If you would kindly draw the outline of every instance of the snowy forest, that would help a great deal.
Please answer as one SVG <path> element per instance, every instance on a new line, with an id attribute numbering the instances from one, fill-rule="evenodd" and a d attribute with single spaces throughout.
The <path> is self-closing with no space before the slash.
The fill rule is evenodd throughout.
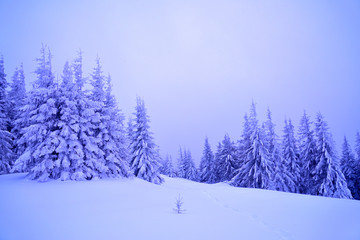
<path id="1" fill-rule="evenodd" d="M 214 153 L 206 137 L 204 144 L 203 155 L 198 168 L 188 148 L 180 148 L 175 162 L 169 154 L 163 159 L 150 130 L 149 119 L 143 98 L 137 98 L 134 114 L 129 119 L 126 124 L 124 115 L 119 108 L 112 92 L 111 76 L 104 75 L 99 57 L 89 77 L 84 77 L 81 50 L 73 61 L 65 63 L 60 79 L 55 79 L 51 65 L 52 56 L 49 49 L 43 46 L 37 59 L 36 78 L 32 83 L 32 89 L 26 91 L 24 71 L 22 64 L 16 69 L 10 80 L 5 74 L 3 56 L 0 61 L 0 174 L 26 172 L 28 179 L 44 182 L 50 179 L 71 180 L 90 180 L 96 178 L 121 177 L 138 177 L 153 183 L 160 184 L 164 181 L 161 174 L 210 184 L 224 182 L 236 187 L 255 188 L 338 198 L 360 199 L 360 134 L 356 133 L 355 154 L 345 136 L 340 155 L 338 153 L 328 125 L 322 114 L 318 113 L 313 122 L 305 112 L 296 130 L 290 118 L 285 120 L 281 135 L 276 133 L 271 111 L 267 111 L 266 121 L 262 123 L 257 119 L 256 104 L 252 101 L 249 112 L 244 117 L 242 134 L 238 140 L 231 140 L 227 134 L 218 144 Z"/>

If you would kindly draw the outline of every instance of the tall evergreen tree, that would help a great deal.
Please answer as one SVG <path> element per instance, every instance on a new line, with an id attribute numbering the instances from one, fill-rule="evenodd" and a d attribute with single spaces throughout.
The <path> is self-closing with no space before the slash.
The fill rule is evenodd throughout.
<path id="1" fill-rule="evenodd" d="M 99 58 L 96 59 L 96 64 L 91 75 L 91 79 L 90 83 L 92 87 L 90 94 L 86 96 L 84 106 L 81 106 L 81 125 L 82 129 L 80 134 L 80 138 L 84 147 L 83 149 L 85 158 L 84 159 L 84 163 L 81 167 L 82 173 L 85 177 L 85 179 L 91 179 L 94 177 L 99 177 L 101 178 L 107 176 L 108 168 L 105 163 L 104 151 L 101 147 L 102 143 L 102 133 L 104 132 L 105 128 L 103 121 L 102 109 L 104 108 L 105 94 L 105 80 Z M 79 88 L 85 82 L 81 79 L 75 80 Z M 75 76 L 81 74 L 75 73 Z M 82 176 L 78 177 L 82 179 Z"/>
<path id="2" fill-rule="evenodd" d="M 38 66 L 35 72 L 37 74 L 37 78 L 33 85 L 33 89 L 29 93 L 25 106 L 26 112 L 22 115 L 24 119 L 23 122 L 27 121 L 26 127 L 22 129 L 22 136 L 18 143 L 21 144 L 25 144 L 27 147 L 25 151 L 15 162 L 14 171 L 29 171 L 28 177 L 31 179 L 36 179 L 40 181 L 46 181 L 50 178 L 56 178 L 53 171 L 55 166 L 55 162 L 58 157 L 56 150 L 59 144 L 59 140 L 57 137 L 58 129 L 57 125 L 58 117 L 57 85 L 54 81 L 51 65 L 51 54 L 49 50 L 46 51 L 45 45 L 41 47 L 41 56 L 37 60 Z"/>
<path id="3" fill-rule="evenodd" d="M 191 155 L 191 151 L 187 150 L 182 151 L 181 147 L 179 151 L 178 168 L 178 175 L 179 177 L 194 181 L 197 181 L 197 173 L 195 165 Z"/>
<path id="4" fill-rule="evenodd" d="M 185 178 L 185 170 L 184 163 L 185 161 L 183 151 L 181 147 L 179 149 L 179 156 L 177 160 L 177 177 L 184 178 Z"/>
<path id="5" fill-rule="evenodd" d="M 9 95 L 8 93 L 10 103 L 9 104 L 9 110 L 10 126 L 11 132 L 13 136 L 13 140 L 14 144 L 13 143 L 14 160 L 21 155 L 24 150 L 24 146 L 20 146 L 16 143 L 21 137 L 21 129 L 25 126 L 26 120 L 24 123 L 21 116 L 22 112 L 22 108 L 24 107 L 26 98 L 25 79 L 23 66 L 21 63 L 20 67 L 15 70 L 10 86 Z"/>
<path id="6" fill-rule="evenodd" d="M 251 140 L 250 138 L 251 134 L 251 130 L 249 121 L 248 116 L 247 114 L 244 115 L 243 132 L 241 138 L 239 142 L 239 146 L 238 155 L 239 164 L 238 168 L 241 168 L 244 164 L 246 162 L 247 156 L 246 150 L 251 148 Z"/>
<path id="7" fill-rule="evenodd" d="M 162 165 L 160 169 L 160 173 L 170 177 L 175 177 L 175 172 L 172 161 L 172 158 L 168 153 L 165 158 L 162 162 Z"/>
<path id="8" fill-rule="evenodd" d="M 196 169 L 194 161 L 191 154 L 190 150 L 185 150 L 184 153 L 184 162 L 185 162 L 184 166 L 185 174 L 184 178 L 194 181 L 196 181 L 198 180 L 197 173 L 197 169 Z"/>
<path id="9" fill-rule="evenodd" d="M 360 199 L 360 194 L 359 175 L 359 167 L 353 154 L 351 150 L 351 148 L 345 136 L 344 138 L 344 142 L 342 146 L 341 168 L 344 175 L 346 179 L 347 185 L 352 195 L 355 199 Z"/>
<path id="10" fill-rule="evenodd" d="M 20 108 L 22 108 L 24 104 L 25 96 L 26 98 L 25 79 L 23 67 L 22 63 L 18 69 L 17 67 L 12 77 L 12 81 L 10 85 L 10 88 L 8 96 L 9 98 L 9 113 L 8 113 L 10 120 L 14 126 L 10 127 L 12 128 L 15 126 L 14 122 L 17 118 Z"/>
<path id="11" fill-rule="evenodd" d="M 53 172 L 54 177 L 59 178 L 62 180 L 78 179 L 78 174 L 77 170 L 79 163 L 83 163 L 84 154 L 82 145 L 79 139 L 80 125 L 80 117 L 79 110 L 77 106 L 77 101 L 79 97 L 77 91 L 74 91 L 75 86 L 73 78 L 73 73 L 70 65 L 67 61 L 64 66 L 62 77 L 62 82 L 59 89 L 58 103 L 59 117 L 57 124 L 58 130 L 58 134 L 57 138 L 59 142 L 59 145 L 56 149 L 58 157 L 55 162 L 55 166 Z"/>
<path id="12" fill-rule="evenodd" d="M 299 161 L 301 162 L 302 170 L 302 176 L 303 182 L 301 186 L 300 192 L 308 194 L 311 194 L 311 191 L 315 185 L 314 178 L 315 180 L 316 157 L 317 153 L 313 130 L 312 132 L 311 127 L 311 123 L 308 116 L 305 111 L 301 119 L 298 131 L 299 153 Z"/>
<path id="13" fill-rule="evenodd" d="M 86 79 L 83 76 L 83 67 L 82 52 L 80 49 L 77 54 L 77 56 L 74 60 L 72 66 L 74 78 L 74 82 L 75 88 L 79 94 L 83 94 L 83 88 L 86 83 Z"/>
<path id="14" fill-rule="evenodd" d="M 293 179 L 289 171 L 287 171 L 287 167 L 284 162 L 284 160 L 281 155 L 281 151 L 278 142 L 278 137 L 275 131 L 275 125 L 272 121 L 272 114 L 269 108 L 267 111 L 267 119 L 264 124 L 265 139 L 267 147 L 269 154 L 269 162 L 273 163 L 274 168 L 274 172 L 272 176 L 272 183 L 269 189 L 280 191 L 289 192 L 294 192 L 295 186 Z"/>
<path id="15" fill-rule="evenodd" d="M 238 170 L 236 174 L 231 181 L 231 184 L 235 186 L 258 188 L 266 189 L 271 188 L 272 184 L 272 176 L 274 172 L 274 166 L 273 162 L 269 161 L 269 154 L 265 140 L 264 133 L 263 129 L 259 128 L 257 119 L 255 103 L 253 102 L 250 109 L 249 122 L 249 130 L 248 134 L 251 136 L 246 136 L 250 141 L 251 145 L 245 150 L 246 157 L 245 162 L 242 167 Z"/>
<path id="16" fill-rule="evenodd" d="M 315 184 L 312 190 L 312 194 L 317 195 L 340 198 L 352 198 L 351 194 L 347 186 L 345 178 L 340 168 L 339 159 L 337 158 L 332 137 L 329 131 L 327 123 L 324 119 L 320 112 L 317 116 L 315 124 L 316 144 L 317 148 L 316 165 L 314 174 L 314 178 Z"/>
<path id="17" fill-rule="evenodd" d="M 83 75 L 82 51 L 79 51 L 77 55 L 72 64 L 74 83 L 74 88 L 73 92 L 78 112 L 79 120 L 79 128 L 77 134 L 77 139 L 79 140 L 80 144 L 78 151 L 79 156 L 83 155 L 82 159 L 76 157 L 72 159 L 71 167 L 73 171 L 71 177 L 72 180 L 81 180 L 90 179 L 95 176 L 95 174 L 90 167 L 93 155 L 92 152 L 98 149 L 94 139 L 94 127 L 95 121 L 97 124 L 98 118 L 93 108 L 91 108 L 92 104 L 90 98 L 86 92 L 83 88 L 86 83 L 86 79 Z"/>
<path id="18" fill-rule="evenodd" d="M 282 151 L 283 160 L 286 167 L 285 169 L 289 174 L 291 177 L 293 182 L 293 186 L 290 188 L 292 192 L 299 192 L 300 190 L 299 186 L 302 181 L 301 174 L 301 167 L 299 161 L 299 155 L 298 150 L 296 144 L 296 140 L 294 134 L 294 127 L 292 124 L 291 120 L 287 121 L 288 120 L 285 120 L 285 124 L 283 132 L 284 132 L 283 138 Z"/>
<path id="19" fill-rule="evenodd" d="M 1 56 L 0 61 L 0 174 L 5 174 L 10 172 L 12 157 L 13 157 L 12 148 L 12 136 L 9 130 L 9 126 L 10 120 L 8 116 L 8 109 L 9 104 L 6 92 L 7 85 L 6 76 L 4 68 L 4 63 L 3 56 Z"/>
<path id="20" fill-rule="evenodd" d="M 133 124 L 133 131 L 131 140 L 130 138 L 131 146 L 131 160 L 130 165 L 133 171 L 135 176 L 143 179 L 150 182 L 154 183 L 159 184 L 163 182 L 163 180 L 159 174 L 160 162 L 159 163 L 160 157 L 153 139 L 151 131 L 150 133 L 149 118 L 147 115 L 145 105 L 142 99 L 138 98 L 137 101 L 136 112 L 134 113 L 135 117 L 135 121 Z"/>
<path id="21" fill-rule="evenodd" d="M 360 200 L 360 163 L 360 134 L 358 131 L 356 135 L 355 146 L 355 151 L 356 155 L 355 159 L 354 164 L 355 180 L 355 184 L 357 191 L 356 189 L 357 194 L 354 195 L 354 199 L 355 198 L 359 200 Z"/>
<path id="22" fill-rule="evenodd" d="M 221 181 L 227 181 L 231 179 L 234 175 L 235 171 L 237 167 L 237 150 L 235 144 L 231 141 L 229 136 L 225 134 L 225 136 L 216 155 L 217 155 L 216 162 L 215 164 L 217 172 L 218 180 Z"/>
<path id="23" fill-rule="evenodd" d="M 115 98 L 112 94 L 111 78 L 112 77 L 108 76 L 105 94 L 105 102 L 104 107 L 102 110 L 104 128 L 102 134 L 102 144 L 101 146 L 104 152 L 105 164 L 108 169 L 107 176 L 119 176 L 128 177 L 130 173 L 128 162 L 129 155 L 127 147 L 126 134 L 123 123 L 124 119 L 123 115 L 118 108 L 116 102 Z"/>
<path id="24" fill-rule="evenodd" d="M 201 182 L 211 183 L 215 183 L 216 181 L 216 176 L 215 167 L 214 156 L 207 138 L 206 136 L 204 146 L 203 155 L 201 159 L 199 170 L 199 178 Z"/>
<path id="25" fill-rule="evenodd" d="M 360 133 L 358 132 L 357 131 L 355 142 L 355 149 L 356 157 L 359 165 L 360 163 Z"/>
<path id="26" fill-rule="evenodd" d="M 242 168 L 245 163 L 247 159 L 247 156 L 246 149 L 249 149 L 251 145 L 251 140 L 250 138 L 251 134 L 251 130 L 248 115 L 249 114 L 245 113 L 244 118 L 243 127 L 243 131 L 241 135 L 241 137 L 238 141 L 237 150 L 237 169 L 235 170 L 235 174 L 237 174 L 241 168 Z"/>

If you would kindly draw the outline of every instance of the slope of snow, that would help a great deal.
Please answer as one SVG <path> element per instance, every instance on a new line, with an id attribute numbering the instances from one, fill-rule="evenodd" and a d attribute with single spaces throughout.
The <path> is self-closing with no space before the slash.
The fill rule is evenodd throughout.
<path id="1" fill-rule="evenodd" d="M 360 201 L 325 198 L 254 189 L 235 188 L 223 183 L 211 185 L 192 182 L 182 179 L 164 177 L 165 183 L 161 185 L 152 184 L 139 179 L 121 179 L 74 182 L 52 181 L 45 183 L 24 180 L 24 174 L 0 175 L 0 240 L 43 240 L 102 239 L 106 240 L 119 239 L 264 239 L 333 239 L 360 240 Z M 176 214 L 173 210 L 176 198 L 179 194 L 183 196 L 185 214 Z"/>

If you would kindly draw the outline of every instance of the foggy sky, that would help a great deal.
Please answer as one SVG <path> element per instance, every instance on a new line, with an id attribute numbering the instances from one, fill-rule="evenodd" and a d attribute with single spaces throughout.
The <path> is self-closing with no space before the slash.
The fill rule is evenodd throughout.
<path id="1" fill-rule="evenodd" d="M 110 73 L 113 80 L 114 92 L 126 118 L 133 112 L 137 96 L 143 97 L 151 120 L 151 129 L 163 155 L 170 153 L 176 160 L 179 146 L 190 148 L 196 163 L 200 161 L 205 137 L 208 136 L 213 150 L 227 132 L 233 140 L 239 139 L 242 131 L 243 118 L 253 99 L 257 104 L 259 119 L 264 121 L 267 107 L 272 110 L 277 134 L 282 136 L 284 118 L 291 118 L 296 128 L 305 109 L 314 121 L 319 110 L 328 122 L 339 150 L 345 134 L 353 147 L 356 131 L 360 130 L 360 1 L 354 1 L 169 1 L 164 0 L 152 1 L 141 0 L 129 1 L 22 1 L 0 0 L 0 54 L 4 55 L 5 69 L 9 80 L 17 66 L 23 61 L 28 85 L 34 80 L 35 61 L 42 43 L 47 44 L 54 55 L 53 64 L 55 76 L 60 78 L 65 61 L 74 59 L 79 48 L 83 50 L 84 72 L 88 76 L 95 65 L 95 58 L 99 54 L 105 74 Z"/>

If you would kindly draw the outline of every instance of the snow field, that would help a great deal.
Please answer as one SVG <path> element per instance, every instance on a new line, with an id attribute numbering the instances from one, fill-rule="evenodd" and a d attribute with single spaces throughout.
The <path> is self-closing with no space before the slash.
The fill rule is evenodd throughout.
<path id="1" fill-rule="evenodd" d="M 268 239 L 337 239 L 356 240 L 360 239 L 360 201 L 319 197 L 255 189 L 234 188 L 224 183 L 210 185 L 193 182 L 184 179 L 164 177 L 165 181 L 162 185 L 156 185 L 137 178 L 69 182 L 53 181 L 42 183 L 26 180 L 24 174 L 0 175 L 0 187 L 2 194 L 0 201 L 0 240 L 42 240 L 115 239 Z M 173 211 L 176 199 L 179 193 L 183 198 L 185 214 L 177 214 Z"/>

